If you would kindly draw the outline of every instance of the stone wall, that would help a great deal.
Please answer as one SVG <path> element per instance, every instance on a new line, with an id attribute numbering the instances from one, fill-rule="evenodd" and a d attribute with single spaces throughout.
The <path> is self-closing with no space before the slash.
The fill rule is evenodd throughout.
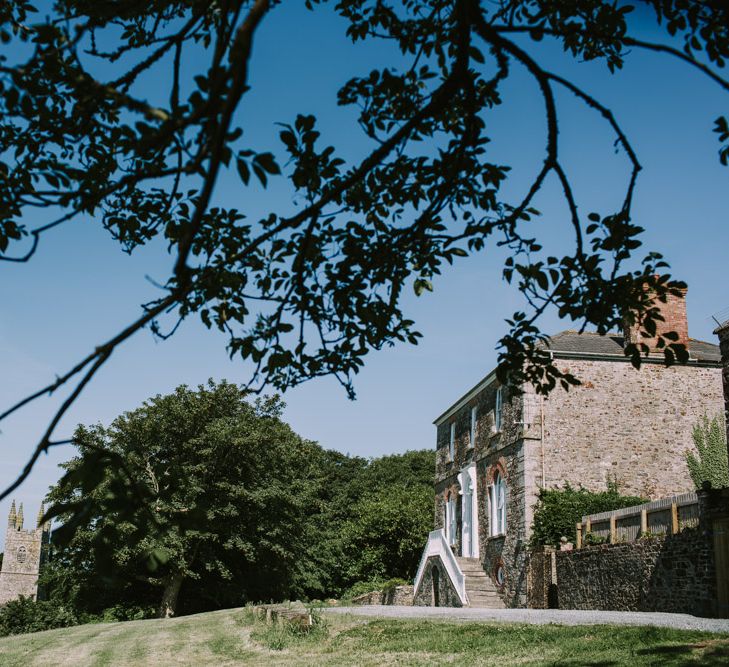
<path id="1" fill-rule="evenodd" d="M 451 607 L 461 607 L 462 604 L 456 590 L 453 586 L 447 573 L 439 557 L 435 556 L 427 559 L 420 586 L 412 602 L 413 606 L 433 606 L 437 602 L 436 606 Z M 437 597 L 434 593 L 434 583 L 437 578 Z M 438 575 L 433 575 L 436 570 Z"/>
<path id="2" fill-rule="evenodd" d="M 556 597 L 551 586 L 556 578 L 556 553 L 554 548 L 545 546 L 530 551 L 528 555 L 527 564 L 527 607 L 534 609 L 547 609 L 556 607 Z"/>
<path id="3" fill-rule="evenodd" d="M 521 431 L 517 424 L 521 413 L 521 402 L 519 397 L 503 396 L 501 430 L 497 431 L 495 427 L 494 414 L 498 384 L 492 383 L 484 388 L 474 399 L 465 405 L 456 413 L 437 427 L 436 458 L 436 484 L 443 483 L 454 476 L 472 461 L 477 461 L 482 457 L 514 442 L 521 436 Z M 452 461 L 448 458 L 449 451 L 450 426 L 455 421 L 455 455 Z M 471 407 L 476 407 L 476 424 L 475 443 L 470 442 Z"/>
<path id="4" fill-rule="evenodd" d="M 496 431 L 494 425 L 494 412 L 496 387 L 496 382 L 486 387 L 469 403 L 461 408 L 453 417 L 438 427 L 437 463 L 436 468 L 435 528 L 444 528 L 446 498 L 452 494 L 457 500 L 455 554 L 460 555 L 462 542 L 462 498 L 457 480 L 458 473 L 472 462 L 476 462 L 476 491 L 479 533 L 479 557 L 485 572 L 493 577 L 497 566 L 503 564 L 506 580 L 503 587 L 498 588 L 506 606 L 524 606 L 526 602 L 525 562 L 526 554 L 526 526 L 531 525 L 531 509 L 536 499 L 533 488 L 526 489 L 525 482 L 533 478 L 525 472 L 534 461 L 533 455 L 527 460 L 520 422 L 522 415 L 522 397 L 503 396 L 501 431 Z M 502 470 L 506 483 L 506 535 L 491 537 L 488 495 L 488 488 L 496 468 Z M 455 454 L 453 462 L 448 460 L 450 425 L 454 420 L 456 424 Z M 476 437 L 472 447 L 470 441 L 470 411 L 474 405 L 477 409 Z"/>
<path id="5" fill-rule="evenodd" d="M 633 611 L 653 611 L 686 613 L 701 616 L 715 615 L 716 581 L 713 547 L 710 537 L 704 529 L 686 529 L 677 535 L 644 539 L 629 543 L 588 547 L 578 550 L 557 552 L 556 561 L 559 609 L 587 609 Z"/>
<path id="6" fill-rule="evenodd" d="M 352 600 L 352 604 L 357 605 L 382 605 L 413 606 L 414 585 L 402 585 L 386 590 L 373 591 L 356 597 Z"/>
<path id="7" fill-rule="evenodd" d="M 657 363 L 645 363 L 638 371 L 625 361 L 599 361 L 556 359 L 555 365 L 581 379 L 582 385 L 571 389 L 567 392 L 557 389 L 544 402 L 545 487 L 559 486 L 567 482 L 594 490 L 605 489 L 607 479 L 617 479 L 622 493 L 645 496 L 652 499 L 693 490 L 686 462 L 685 451 L 693 448 L 692 429 L 704 413 L 711 416 L 723 413 L 722 369 L 716 367 L 686 366 L 665 367 Z"/>
<path id="8" fill-rule="evenodd" d="M 479 553 L 482 566 L 485 572 L 492 577 L 492 581 L 501 595 L 505 605 L 509 607 L 518 607 L 526 605 L 526 591 L 525 570 L 526 548 L 525 515 L 527 507 L 527 498 L 524 483 L 524 459 L 523 440 L 491 453 L 479 461 L 477 471 L 478 487 L 480 491 L 479 513 L 480 539 Z M 488 489 L 495 469 L 501 471 L 506 482 L 506 533 L 502 536 L 491 536 L 488 496 Z M 502 587 L 498 587 L 495 577 L 495 572 L 499 564 L 503 566 L 506 580 Z"/>

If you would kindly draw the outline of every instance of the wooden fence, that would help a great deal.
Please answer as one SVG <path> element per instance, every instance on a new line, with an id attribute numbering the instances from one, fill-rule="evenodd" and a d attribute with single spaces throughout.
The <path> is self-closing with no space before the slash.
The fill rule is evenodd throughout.
<path id="1" fill-rule="evenodd" d="M 698 526 L 699 518 L 699 506 L 697 494 L 692 492 L 665 498 L 644 504 L 582 517 L 582 522 L 577 524 L 577 549 L 586 545 L 587 534 L 591 535 L 596 543 L 615 543 L 632 542 L 645 535 L 655 535 L 676 534 L 684 529 Z"/>

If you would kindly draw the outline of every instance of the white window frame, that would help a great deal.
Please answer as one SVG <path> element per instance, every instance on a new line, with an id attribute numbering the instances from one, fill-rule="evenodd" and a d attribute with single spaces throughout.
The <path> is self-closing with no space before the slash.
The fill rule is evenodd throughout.
<path id="1" fill-rule="evenodd" d="M 445 532 L 447 543 L 451 546 L 455 545 L 457 536 L 456 509 L 456 502 L 452 494 L 451 494 L 446 501 L 445 506 Z"/>
<path id="2" fill-rule="evenodd" d="M 471 449 L 475 448 L 475 444 L 477 423 L 477 407 L 473 406 L 470 413 L 471 417 L 470 428 L 469 443 L 468 447 Z"/>
<path id="3" fill-rule="evenodd" d="M 501 386 L 497 388 L 495 399 L 494 416 L 494 432 L 500 432 L 502 427 L 502 423 L 503 399 L 503 395 L 502 388 Z"/>
<path id="4" fill-rule="evenodd" d="M 455 428 L 456 426 L 455 421 L 450 424 L 449 444 L 448 449 L 448 460 L 452 462 L 455 458 Z"/>
<path id="5" fill-rule="evenodd" d="M 489 506 L 489 533 L 491 537 L 502 536 L 506 534 L 506 483 L 500 471 L 494 474 L 493 481 L 488 490 Z"/>

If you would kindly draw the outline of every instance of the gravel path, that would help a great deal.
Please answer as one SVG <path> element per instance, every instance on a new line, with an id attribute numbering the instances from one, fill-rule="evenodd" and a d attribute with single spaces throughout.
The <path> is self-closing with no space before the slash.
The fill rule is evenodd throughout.
<path id="1" fill-rule="evenodd" d="M 333 607 L 325 609 L 325 613 L 334 614 L 348 614 L 384 618 L 439 619 L 453 621 L 500 622 L 538 624 L 581 625 L 609 624 L 616 625 L 648 625 L 678 629 L 696 630 L 720 633 L 725 632 L 729 633 L 729 619 L 715 619 L 695 617 L 687 614 L 648 612 L 637 612 L 561 610 L 504 609 L 458 608 L 398 606 L 357 606 L 353 607 Z"/>

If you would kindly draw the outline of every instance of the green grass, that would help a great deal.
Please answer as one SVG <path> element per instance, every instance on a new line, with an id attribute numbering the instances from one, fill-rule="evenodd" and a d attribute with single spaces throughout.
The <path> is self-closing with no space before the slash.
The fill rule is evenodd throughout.
<path id="1" fill-rule="evenodd" d="M 89 625 L 0 639 L 0 665 L 6 667 L 44 665 L 104 666 L 183 665 L 360 665 L 373 667 L 383 665 L 651 665 L 729 665 L 729 636 L 649 627 L 591 626 L 573 627 L 407 620 L 366 619 L 349 616 L 327 617 L 310 635 L 293 632 L 255 620 L 249 610 L 237 609 L 172 619 Z"/>

